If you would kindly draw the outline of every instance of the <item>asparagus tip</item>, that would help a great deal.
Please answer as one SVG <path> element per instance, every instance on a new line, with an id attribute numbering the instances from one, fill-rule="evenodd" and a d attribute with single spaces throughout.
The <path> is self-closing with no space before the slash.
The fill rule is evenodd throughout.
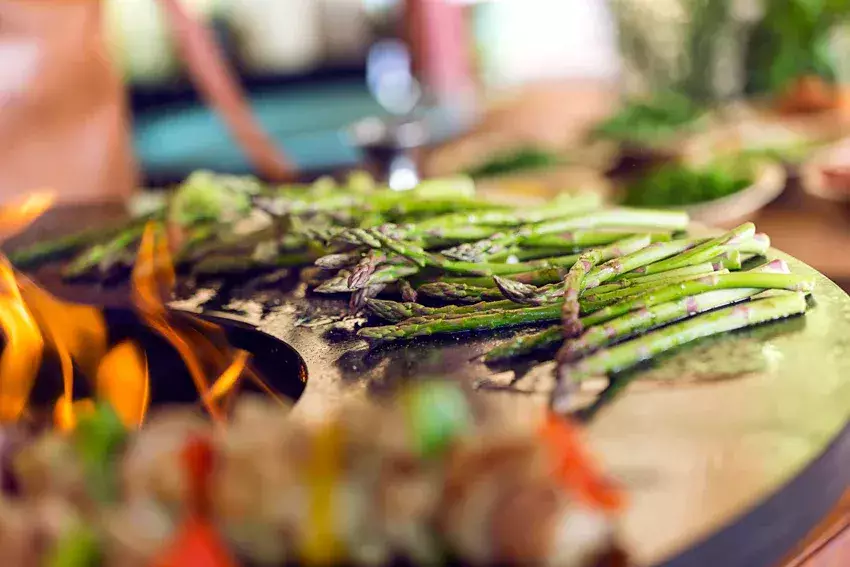
<path id="1" fill-rule="evenodd" d="M 498 276 L 494 276 L 493 278 L 496 285 L 502 294 L 508 299 L 517 303 L 528 304 L 533 303 L 532 299 L 538 294 L 538 289 L 534 286 Z"/>

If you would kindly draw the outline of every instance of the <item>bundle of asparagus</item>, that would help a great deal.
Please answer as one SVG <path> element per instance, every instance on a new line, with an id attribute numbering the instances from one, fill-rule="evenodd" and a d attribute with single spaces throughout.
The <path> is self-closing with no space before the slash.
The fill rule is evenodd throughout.
<path id="1" fill-rule="evenodd" d="M 172 229 L 178 262 L 196 276 L 234 275 L 257 269 L 314 265 L 312 292 L 323 294 L 350 294 L 351 309 L 364 309 L 389 324 L 362 328 L 358 334 L 372 343 L 411 339 L 415 337 L 551 323 L 545 330 L 512 339 L 486 354 L 486 362 L 496 362 L 559 346 L 558 373 L 564 390 L 590 376 L 622 370 L 656 354 L 698 338 L 804 312 L 813 279 L 791 273 L 783 261 L 759 262 L 769 250 L 770 239 L 749 222 L 712 239 L 688 235 L 689 218 L 685 212 L 603 207 L 597 194 L 564 194 L 543 206 L 519 211 L 475 197 L 474 185 L 465 177 L 429 180 L 409 192 L 396 192 L 379 186 L 367 174 L 354 173 L 343 186 L 325 178 L 304 186 L 265 187 L 254 180 L 200 172 L 189 178 L 171 199 L 147 214 Z M 70 278 L 94 272 L 103 275 L 134 256 L 130 250 L 140 238 L 140 221 L 108 234 L 88 233 L 11 254 L 12 261 L 25 264 L 83 248 L 65 270 Z M 246 218 L 264 220 L 246 232 Z M 402 301 L 379 299 L 378 295 L 395 293 Z"/>
<path id="2" fill-rule="evenodd" d="M 792 274 L 781 259 L 759 265 L 754 258 L 766 256 L 770 242 L 767 235 L 756 233 L 753 223 L 746 223 L 715 238 L 693 238 L 685 234 L 689 219 L 683 214 L 657 211 L 611 210 L 587 210 L 587 196 L 561 198 L 554 208 L 511 215 L 500 213 L 495 235 L 442 250 L 426 240 L 409 238 L 421 228 L 380 227 L 364 230 L 339 232 L 334 238 L 365 250 L 363 259 L 328 280 L 336 283 L 347 277 L 349 291 L 368 288 L 371 278 L 386 285 L 386 274 L 401 267 L 417 271 L 415 293 L 404 302 L 370 298 L 364 302 L 371 313 L 392 324 L 361 329 L 358 335 L 372 342 L 397 341 L 416 337 L 559 322 L 539 332 L 515 338 L 484 355 L 487 362 L 501 361 L 561 345 L 557 358 L 561 392 L 569 392 L 570 386 L 593 376 L 624 370 L 654 355 L 699 338 L 802 313 L 806 310 L 805 293 L 811 292 L 815 282 L 809 277 Z M 415 302 L 415 296 L 448 303 L 439 307 Z M 377 252 L 386 264 L 383 269 L 372 260 Z M 743 261 L 756 263 L 754 269 L 741 271 Z M 478 216 L 468 215 L 468 226 L 477 226 Z M 439 217 L 428 221 L 429 226 L 440 226 Z M 449 216 L 442 222 L 458 222 L 459 216 Z M 345 284 L 332 286 L 332 291 L 343 291 Z M 326 283 L 317 291 L 330 291 Z"/>

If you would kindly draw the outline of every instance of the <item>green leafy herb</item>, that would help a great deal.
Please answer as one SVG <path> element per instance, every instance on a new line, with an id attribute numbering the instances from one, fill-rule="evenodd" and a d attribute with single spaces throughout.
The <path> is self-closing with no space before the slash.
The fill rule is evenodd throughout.
<path id="1" fill-rule="evenodd" d="M 703 110 L 686 97 L 672 92 L 657 94 L 652 100 L 629 102 L 616 114 L 600 124 L 594 129 L 593 136 L 598 139 L 606 139 L 643 145 L 652 145 L 666 140 L 684 130 L 696 129 L 699 125 L 699 119 L 703 114 Z"/>
<path id="2" fill-rule="evenodd" d="M 542 169 L 556 166 L 562 163 L 561 157 L 551 151 L 530 147 L 520 149 L 515 152 L 500 154 L 468 171 L 468 175 L 474 178 L 490 177 L 523 171 Z"/>
<path id="3" fill-rule="evenodd" d="M 659 207 L 682 206 L 705 202 L 731 195 L 749 186 L 753 181 L 738 168 L 724 166 L 717 164 L 703 168 L 693 168 L 677 164 L 668 164 L 658 168 L 629 185 L 626 190 L 625 204 L 638 207 Z"/>

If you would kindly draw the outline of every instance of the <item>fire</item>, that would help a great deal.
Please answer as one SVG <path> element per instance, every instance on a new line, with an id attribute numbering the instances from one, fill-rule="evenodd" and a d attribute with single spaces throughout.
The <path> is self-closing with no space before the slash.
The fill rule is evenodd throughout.
<path id="1" fill-rule="evenodd" d="M 99 366 L 96 378 L 96 392 L 99 399 L 109 400 L 119 417 L 127 428 L 136 428 L 142 425 L 150 401 L 150 384 L 146 356 L 135 342 L 125 341 L 113 348 L 104 358 Z"/>
<path id="2" fill-rule="evenodd" d="M 62 379 L 62 392 L 54 406 L 53 415 L 55 426 L 62 431 L 73 431 L 80 416 L 94 410 L 94 398 L 74 399 L 74 369 L 90 382 L 90 390 L 97 399 L 108 401 L 128 428 L 138 428 L 143 422 L 150 403 L 150 378 L 146 356 L 138 344 L 128 340 L 109 349 L 107 325 L 102 310 L 97 307 L 63 301 L 44 291 L 27 278 L 16 273 L 6 258 L 0 254 L 0 332 L 5 341 L 0 356 L 0 421 L 18 421 L 24 414 L 44 357 L 49 354 L 58 360 Z M 132 302 L 144 322 L 162 336 L 181 356 L 210 415 L 217 420 L 222 418 L 222 407 L 244 376 L 258 384 L 264 391 L 279 399 L 248 366 L 250 354 L 231 347 L 222 328 L 193 316 L 169 311 L 166 304 L 175 286 L 176 278 L 167 239 L 152 222 L 146 227 L 131 278 Z M 0 242 L 23 230 L 51 205 L 53 198 L 49 193 L 37 193 L 15 204 L 0 209 Z M 212 382 L 207 376 L 217 376 Z"/>
<path id="3" fill-rule="evenodd" d="M 50 208 L 55 200 L 55 193 L 47 191 L 33 193 L 22 199 L 0 208 L 0 243 L 21 232 L 46 211 Z"/>
<path id="4" fill-rule="evenodd" d="M 147 324 L 154 329 L 174 347 L 183 360 L 207 410 L 214 419 L 221 420 L 221 410 L 217 401 L 234 387 L 247 361 L 247 353 L 240 351 L 233 353 L 222 331 L 218 326 L 193 318 L 183 320 L 169 315 L 165 302 L 171 296 L 176 280 L 170 249 L 166 238 L 158 232 L 155 224 L 148 223 L 141 241 L 138 255 L 131 277 L 134 303 Z M 213 393 L 205 371 L 204 361 L 219 369 L 235 356 L 236 364 L 226 369 L 220 379 L 216 381 L 217 390 Z"/>
<path id="5" fill-rule="evenodd" d="M 250 356 L 247 351 L 239 350 L 230 366 L 223 372 L 210 389 L 207 397 L 212 401 L 217 400 L 223 397 L 233 389 L 245 369 Z"/>
<path id="6" fill-rule="evenodd" d="M 0 357 L 0 421 L 13 421 L 18 419 L 24 411 L 42 359 L 44 348 L 44 341 L 35 319 L 23 300 L 16 284 L 13 269 L 5 257 L 0 256 L 0 327 L 5 337 L 5 346 Z"/>
<path id="7" fill-rule="evenodd" d="M 63 394 L 57 401 L 54 410 L 54 423 L 59 430 L 63 432 L 70 432 L 75 429 L 79 416 L 93 413 L 95 410 L 95 404 L 93 400 L 89 398 L 85 398 L 80 400 L 73 400 Z"/>

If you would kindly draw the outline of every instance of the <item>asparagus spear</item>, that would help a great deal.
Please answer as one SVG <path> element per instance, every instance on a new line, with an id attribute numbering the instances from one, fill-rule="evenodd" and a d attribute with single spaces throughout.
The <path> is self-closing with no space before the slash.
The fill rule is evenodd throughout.
<path id="1" fill-rule="evenodd" d="M 548 303 L 563 296 L 563 286 L 558 286 L 551 284 L 541 287 L 537 287 L 512 280 L 495 276 L 493 279 L 502 295 L 513 302 L 524 305 L 540 305 Z"/>
<path id="2" fill-rule="evenodd" d="M 647 275 L 640 268 L 632 272 L 626 273 L 599 287 L 593 289 L 597 292 L 609 291 L 631 285 L 629 281 L 641 282 L 650 281 L 688 274 L 706 273 L 725 267 L 731 270 L 740 268 L 740 262 L 735 261 L 741 256 L 734 256 L 737 251 L 732 251 L 729 257 L 718 257 L 716 263 L 708 262 L 675 270 L 657 272 Z M 534 286 L 542 286 L 554 283 L 562 282 L 567 272 L 563 267 L 545 267 L 530 271 L 517 273 L 511 273 L 513 269 L 525 269 L 528 264 L 509 264 L 510 270 L 503 270 L 495 267 L 495 272 L 503 272 L 503 278 Z M 442 278 L 441 281 L 448 283 L 458 283 L 478 287 L 497 287 L 496 282 L 492 276 L 479 276 L 475 277 L 456 277 Z M 580 255 L 551 259 L 545 261 L 564 265 L 573 265 L 573 258 L 578 259 Z M 493 267 L 487 264 L 481 264 L 483 271 L 493 271 Z"/>
<path id="3" fill-rule="evenodd" d="M 386 255 L 380 251 L 373 249 L 367 252 L 352 270 L 348 280 L 348 284 L 351 289 L 360 289 L 365 287 L 370 278 L 375 271 L 378 265 L 386 260 Z"/>
<path id="4" fill-rule="evenodd" d="M 478 302 L 501 299 L 503 297 L 501 293 L 498 289 L 475 287 L 462 284 L 447 284 L 443 282 L 433 282 L 419 287 L 417 291 L 422 295 L 448 302 L 478 303 Z"/>
<path id="5" fill-rule="evenodd" d="M 103 244 L 95 244 L 80 254 L 63 269 L 63 277 L 71 279 L 82 277 L 94 269 L 102 265 L 103 260 L 107 258 L 114 258 L 140 239 L 146 225 L 133 225 L 121 231 Z"/>
<path id="6" fill-rule="evenodd" d="M 736 245 L 753 239 L 755 234 L 755 226 L 751 223 L 745 223 L 724 234 L 701 244 L 682 254 L 658 263 L 655 269 L 666 270 L 678 268 L 700 262 L 709 261 L 730 249 L 734 249 Z"/>
<path id="7" fill-rule="evenodd" d="M 651 307 L 658 304 L 701 293 L 722 289 L 756 288 L 761 289 L 782 289 L 792 291 L 812 291 L 815 281 L 810 277 L 791 274 L 783 274 L 744 272 L 743 273 L 713 274 L 697 279 L 665 286 L 602 308 L 590 314 L 585 321 L 586 326 L 596 325 L 636 310 Z"/>
<path id="8" fill-rule="evenodd" d="M 553 347 L 563 342 L 564 334 L 561 325 L 556 325 L 541 331 L 515 339 L 493 349 L 484 356 L 485 362 L 495 362 L 526 355 L 535 351 Z M 703 273 L 712 271 L 718 267 L 709 263 L 702 265 L 661 273 L 666 274 L 670 273 L 673 278 L 692 276 L 698 276 Z M 779 260 L 757 270 L 772 273 L 789 273 L 786 265 L 783 270 L 784 262 Z M 587 330 L 585 334 L 594 332 L 605 327 L 597 326 Z M 634 314 L 636 318 L 642 318 L 644 311 L 637 310 Z M 658 277 L 660 275 L 645 276 L 659 283 Z M 723 293 L 736 294 L 737 290 L 709 293 Z M 699 268 L 705 272 L 690 271 L 693 268 Z M 689 298 L 682 299 L 686 304 Z M 588 321 L 587 316 L 581 322 Z M 600 286 L 597 290 L 606 286 Z M 660 304 L 665 306 L 670 304 Z M 626 281 L 621 283 L 630 283 Z"/>
<path id="9" fill-rule="evenodd" d="M 376 327 L 363 328 L 358 331 L 358 335 L 366 339 L 375 341 L 398 340 L 407 340 L 420 336 L 451 333 L 476 330 L 503 328 L 525 325 L 548 321 L 557 320 L 560 316 L 561 307 L 560 303 L 550 305 L 525 309 L 506 309 L 489 311 L 478 315 L 472 314 L 466 317 L 453 317 L 449 315 L 433 316 L 424 322 L 408 323 Z"/>
<path id="10" fill-rule="evenodd" d="M 701 275 L 717 271 L 726 267 L 724 264 L 720 263 L 707 262 L 703 263 L 648 275 L 642 275 L 624 274 L 624 279 L 616 279 L 606 284 L 601 285 L 591 290 L 596 294 L 606 293 L 631 286 L 674 278 L 682 276 Z"/>
<path id="11" fill-rule="evenodd" d="M 518 282 L 536 286 L 541 286 L 562 281 L 567 272 L 564 268 L 554 267 L 545 267 L 536 270 L 511 274 L 504 276 L 504 277 Z M 458 283 L 478 287 L 489 287 L 493 288 L 498 287 L 492 276 L 478 276 L 476 277 L 465 277 L 443 278 L 440 280 L 446 283 Z"/>
<path id="12" fill-rule="evenodd" d="M 7 256 L 13 265 L 21 269 L 35 267 L 44 263 L 65 258 L 85 248 L 95 246 L 105 241 L 110 241 L 122 233 L 137 225 L 142 226 L 150 219 L 134 220 L 130 226 L 124 226 L 101 229 L 88 230 L 56 239 L 34 243 L 29 246 L 18 248 L 8 253 Z"/>
<path id="13" fill-rule="evenodd" d="M 446 315 L 451 316 L 510 309 L 521 309 L 522 305 L 509 300 L 482 302 L 465 306 L 454 305 L 439 307 L 430 307 L 415 303 L 373 299 L 366 302 L 366 306 L 376 315 L 391 322 L 399 322 L 414 317 L 437 315 Z"/>
<path id="14" fill-rule="evenodd" d="M 602 250 L 594 249 L 583 254 L 574 265 L 564 279 L 562 291 L 564 300 L 562 311 L 562 324 L 564 336 L 568 338 L 581 334 L 582 326 L 579 317 L 580 311 L 579 296 L 588 275 L 593 267 L 600 263 L 603 259 Z"/>
<path id="15" fill-rule="evenodd" d="M 518 243 L 519 247 L 531 247 L 555 249 L 570 251 L 580 248 L 605 245 L 635 235 L 635 231 L 606 231 L 580 230 L 562 235 L 530 235 L 521 237 Z M 653 233 L 653 239 L 669 239 L 669 232 Z"/>
<path id="16" fill-rule="evenodd" d="M 355 290 L 351 295 L 349 302 L 349 308 L 352 313 L 357 313 L 364 307 L 367 300 L 375 297 L 381 293 L 387 284 L 383 283 L 376 284 L 371 284 Z"/>
<path id="17" fill-rule="evenodd" d="M 561 255 L 566 252 L 577 253 L 584 251 L 589 247 L 598 247 L 631 237 L 648 236 L 651 242 L 663 242 L 672 240 L 669 232 L 642 233 L 638 232 L 632 233 L 614 232 L 616 233 L 595 233 L 598 235 L 617 234 L 622 236 L 618 238 L 596 238 L 601 242 L 590 242 L 581 246 L 568 246 L 562 245 L 549 247 L 516 245 L 505 251 L 488 257 L 488 262 L 521 261 L 540 259 Z"/>
<path id="18" fill-rule="evenodd" d="M 334 275 L 327 279 L 318 286 L 314 288 L 313 292 L 320 293 L 342 293 L 351 291 L 348 283 L 351 272 L 348 268 L 343 268 Z"/>
<path id="19" fill-rule="evenodd" d="M 690 319 L 660 329 L 587 357 L 572 365 L 564 364 L 559 369 L 558 376 L 560 381 L 554 394 L 553 407 L 565 407 L 568 395 L 575 384 L 592 377 L 624 370 L 652 357 L 697 339 L 728 332 L 749 326 L 804 313 L 807 307 L 804 293 L 796 292 L 760 299 L 695 316 Z"/>
<path id="20" fill-rule="evenodd" d="M 707 292 L 656 305 L 647 309 L 632 312 L 591 328 L 574 340 L 565 342 L 558 354 L 558 359 L 564 361 L 573 361 L 588 353 L 645 330 L 666 324 L 676 320 L 750 298 L 764 290 L 751 288 L 742 288 Z M 775 260 L 752 271 L 756 273 L 768 273 L 789 274 L 790 270 L 783 260 Z"/>
<path id="21" fill-rule="evenodd" d="M 583 229 L 624 226 L 633 227 L 652 228 L 672 231 L 685 229 L 689 221 L 686 213 L 666 211 L 656 211 L 636 209 L 613 209 L 576 217 L 553 220 L 507 233 L 499 233 L 489 238 L 475 243 L 464 244 L 442 252 L 447 256 L 469 262 L 483 262 L 491 255 L 501 253 L 525 237 L 551 234 Z"/>
<path id="22" fill-rule="evenodd" d="M 366 281 L 363 287 L 375 285 L 392 283 L 418 272 L 418 267 L 401 264 L 384 264 L 375 270 L 375 271 Z M 351 275 L 350 270 L 341 270 L 338 274 L 327 280 L 313 290 L 318 293 L 338 293 L 354 291 L 349 282 Z"/>
<path id="23" fill-rule="evenodd" d="M 577 195 L 571 195 L 560 197 L 543 207 L 530 209 L 526 211 L 504 210 L 473 212 L 467 214 L 461 213 L 436 217 L 418 223 L 421 228 L 449 227 L 459 225 L 485 225 L 493 227 L 513 227 L 528 224 L 533 224 L 559 217 L 583 214 L 600 208 L 602 200 L 598 193 L 587 192 Z"/>
<path id="24" fill-rule="evenodd" d="M 400 279 L 398 282 L 398 286 L 399 292 L 402 298 L 406 302 L 417 302 L 418 295 L 416 291 L 407 279 Z"/>
<path id="25" fill-rule="evenodd" d="M 596 262 L 634 253 L 650 245 L 651 241 L 651 235 L 644 234 L 630 237 L 613 243 L 606 247 L 592 250 L 585 253 L 600 258 Z M 537 304 L 545 303 L 549 299 L 539 296 L 536 289 L 529 286 L 515 285 L 511 281 L 494 278 L 493 282 L 502 292 L 506 296 L 520 303 Z M 543 260 L 546 264 L 563 266 L 567 264 L 574 267 L 583 255 L 573 256 Z M 501 270 L 489 264 L 487 269 L 494 273 L 511 274 L 509 270 Z M 513 278 L 515 282 L 524 283 L 522 278 Z M 511 269 L 517 269 L 518 264 L 510 264 Z M 528 267 L 532 263 L 526 263 L 522 267 Z M 549 289 L 547 295 L 551 295 L 553 290 Z M 555 291 L 555 296 L 562 295 Z M 551 272 L 548 277 L 552 276 Z"/>
<path id="26" fill-rule="evenodd" d="M 314 263 L 317 266 L 323 269 L 334 270 L 338 270 L 346 267 L 350 267 L 358 262 L 362 258 L 362 254 L 358 251 L 352 251 L 354 252 L 334 253 L 325 255 L 317 259 Z"/>
<path id="27" fill-rule="evenodd" d="M 811 291 L 814 283 L 812 278 L 796 275 L 746 272 L 707 276 L 700 279 L 675 284 L 634 297 L 604 308 L 582 318 L 582 324 L 587 327 L 605 322 L 624 314 L 684 297 L 713 290 L 742 288 L 781 289 L 792 291 Z M 548 305 L 523 309 L 494 309 L 467 317 L 451 318 L 450 314 L 433 315 L 427 320 L 413 324 L 392 325 L 361 329 L 359 334 L 365 338 L 378 340 L 407 339 L 419 336 L 485 329 L 503 328 L 557 320 L 560 316 L 563 300 Z"/>
<path id="28" fill-rule="evenodd" d="M 587 289 L 596 287 L 618 275 L 631 271 L 642 266 L 655 263 L 663 259 L 679 254 L 693 246 L 693 242 L 687 238 L 668 242 L 661 242 L 655 243 L 622 257 L 614 258 L 590 271 L 583 281 L 583 286 Z"/>
<path id="29" fill-rule="evenodd" d="M 231 275 L 253 271 L 269 270 L 278 268 L 295 267 L 303 266 L 312 263 L 316 256 L 309 252 L 296 252 L 275 255 L 267 258 L 258 258 L 250 256 L 213 255 L 200 260 L 192 269 L 192 274 L 197 277 L 207 277 Z"/>
<path id="30" fill-rule="evenodd" d="M 486 363 L 498 362 L 527 355 L 531 353 L 553 347 L 564 342 L 564 335 L 562 326 L 558 324 L 534 333 L 516 338 L 504 344 L 498 346 L 492 349 L 482 357 Z"/>
<path id="31" fill-rule="evenodd" d="M 584 295 L 582 298 L 583 302 L 582 306 L 588 312 L 592 312 L 627 298 L 681 282 L 693 280 L 705 277 L 706 274 L 698 274 L 694 275 L 684 275 L 638 284 L 618 290 L 611 291 L 606 293 L 595 293 Z M 710 272 L 714 274 L 726 274 L 730 272 L 725 269 L 720 269 Z"/>

